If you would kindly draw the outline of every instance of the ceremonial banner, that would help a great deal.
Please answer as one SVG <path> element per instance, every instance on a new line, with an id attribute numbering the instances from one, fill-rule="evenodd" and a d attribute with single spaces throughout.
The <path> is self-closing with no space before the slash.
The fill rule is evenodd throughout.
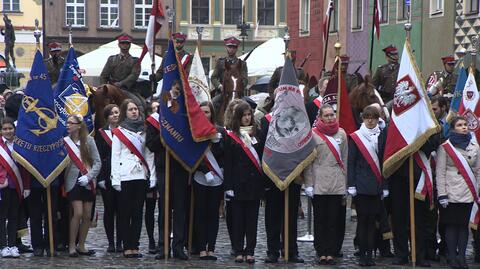
<path id="1" fill-rule="evenodd" d="M 401 166 L 405 159 L 417 151 L 426 141 L 433 134 L 438 133 L 441 129 L 433 113 L 422 79 L 414 58 L 409 41 L 407 40 L 404 45 L 393 102 L 392 116 L 389 124 L 384 156 L 383 173 L 385 178 L 390 176 Z"/>
<path id="2" fill-rule="evenodd" d="M 58 176 L 65 167 L 68 162 L 67 154 L 64 146 L 63 135 L 64 130 L 55 111 L 51 83 L 41 53 L 37 50 L 30 74 L 30 80 L 26 87 L 19 112 L 15 137 L 12 155 L 14 159 L 30 172 L 45 188 Z"/>
<path id="3" fill-rule="evenodd" d="M 326 41 L 328 34 L 329 34 L 328 23 L 331 12 L 334 12 L 334 2 L 333 0 L 329 0 L 328 6 L 326 12 L 322 27 L 323 36 L 323 40 Z"/>
<path id="4" fill-rule="evenodd" d="M 271 115 L 272 115 L 265 144 L 262 162 L 262 166 L 264 171 L 280 190 L 285 190 L 289 185 L 314 159 L 317 154 L 308 117 L 305 109 L 304 100 L 302 96 L 296 76 L 296 72 L 291 60 L 287 58 L 284 65 L 278 88 L 275 91 L 275 103 Z"/>
<path id="5" fill-rule="evenodd" d="M 209 91 L 210 91 L 208 82 L 205 73 L 199 52 L 197 47 L 194 54 L 188 80 L 193 94 L 199 104 L 205 101 L 210 101 L 210 96 Z"/>
<path id="6" fill-rule="evenodd" d="M 141 55 L 138 61 L 140 64 L 147 52 L 148 51 L 151 56 L 153 55 L 154 47 L 155 42 L 154 42 L 156 34 L 160 31 L 162 25 L 164 20 L 164 10 L 163 5 L 161 0 L 154 0 L 151 11 L 148 24 L 145 42 Z"/>
<path id="7" fill-rule="evenodd" d="M 458 76 L 455 88 L 451 102 L 450 107 L 450 109 L 446 119 L 448 123 L 453 117 L 453 116 L 457 114 L 459 110 L 462 97 L 465 86 L 467 79 L 467 74 L 464 67 L 462 66 L 461 66 L 458 71 Z"/>
<path id="8" fill-rule="evenodd" d="M 480 123 L 478 118 L 480 115 L 480 105 L 478 105 L 479 100 L 480 100 L 478 91 L 473 70 L 471 70 L 466 81 L 463 91 L 458 112 L 458 114 L 463 116 L 467 119 L 468 127 L 469 131 L 473 132 L 477 141 L 480 141 Z"/>
<path id="9" fill-rule="evenodd" d="M 71 47 L 68 52 L 64 65 L 61 70 L 59 77 L 54 93 L 54 102 L 56 111 L 59 117 L 59 119 L 65 135 L 67 134 L 66 125 L 67 120 L 70 115 L 81 115 L 90 133 L 94 131 L 94 122 L 92 110 L 89 105 L 86 90 L 84 86 L 82 77 L 73 46 Z"/>
<path id="10" fill-rule="evenodd" d="M 374 16 L 373 20 L 374 24 L 374 29 L 377 36 L 377 39 L 379 39 L 380 35 L 380 24 L 382 17 L 382 9 L 380 0 L 374 0 Z"/>
<path id="11" fill-rule="evenodd" d="M 216 128 L 205 116 L 201 110 L 190 88 L 187 78 L 186 73 L 176 52 L 172 41 L 170 40 L 167 52 L 164 59 L 164 73 L 162 89 L 160 97 L 160 107 L 159 111 L 160 133 L 162 142 L 170 151 L 175 158 L 189 171 L 193 171 L 202 159 L 205 152 L 208 148 L 210 144 L 208 140 L 216 136 Z"/>

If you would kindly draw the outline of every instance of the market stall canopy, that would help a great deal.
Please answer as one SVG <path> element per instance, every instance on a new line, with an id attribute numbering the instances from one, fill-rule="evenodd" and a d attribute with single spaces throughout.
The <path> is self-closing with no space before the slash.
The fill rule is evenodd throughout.
<path id="1" fill-rule="evenodd" d="M 271 76 L 274 72 L 277 67 L 283 66 L 285 61 L 283 53 L 285 52 L 285 44 L 283 38 L 272 38 L 257 47 L 251 54 L 247 60 L 248 74 L 249 77 L 258 76 Z M 247 53 L 239 57 L 240 59 L 244 59 L 248 53 Z"/>

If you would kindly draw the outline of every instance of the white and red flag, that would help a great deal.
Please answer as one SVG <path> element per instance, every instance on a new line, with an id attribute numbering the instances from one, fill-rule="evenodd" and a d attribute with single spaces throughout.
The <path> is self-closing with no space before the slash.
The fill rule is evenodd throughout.
<path id="1" fill-rule="evenodd" d="M 373 23 L 374 21 L 374 27 L 377 37 L 378 40 L 380 36 L 380 24 L 382 16 L 381 9 L 382 9 L 381 5 L 380 0 L 374 0 L 375 9 L 374 10 L 374 18 Z"/>
<path id="2" fill-rule="evenodd" d="M 328 34 L 329 31 L 328 26 L 329 18 L 332 11 L 333 13 L 334 8 L 334 4 L 333 0 L 330 0 L 327 8 L 325 16 L 322 27 L 323 27 L 323 35 L 324 41 L 326 41 Z"/>
<path id="3" fill-rule="evenodd" d="M 160 30 L 165 18 L 164 8 L 161 0 L 154 0 L 153 3 L 150 15 L 147 29 L 145 42 L 142 53 L 138 61 L 140 63 L 143 59 L 147 52 L 147 50 L 152 57 L 154 45 L 154 40 L 156 35 Z"/>
<path id="4" fill-rule="evenodd" d="M 477 141 L 480 141 L 480 124 L 479 120 L 480 112 L 480 107 L 478 104 L 480 98 L 478 90 L 476 84 L 475 77 L 472 71 L 470 71 L 462 93 L 462 98 L 460 102 L 459 111 L 459 115 L 464 116 L 467 120 L 469 130 L 474 133 Z"/>
<path id="5" fill-rule="evenodd" d="M 407 38 L 403 49 L 400 66 L 397 79 L 397 84 L 393 100 L 391 121 L 388 127 L 388 131 L 384 155 L 383 173 L 385 178 L 391 176 L 402 164 L 405 160 L 420 149 L 430 136 L 440 131 L 440 127 L 433 113 L 422 79 L 412 51 L 410 43 Z"/>

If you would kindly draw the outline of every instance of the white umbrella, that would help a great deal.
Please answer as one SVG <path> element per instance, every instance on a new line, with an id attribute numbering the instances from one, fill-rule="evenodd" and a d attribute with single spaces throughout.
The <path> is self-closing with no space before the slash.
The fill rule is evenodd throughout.
<path id="1" fill-rule="evenodd" d="M 248 74 L 249 77 L 256 76 L 271 76 L 274 72 L 277 67 L 285 65 L 284 64 L 285 59 L 283 54 L 285 51 L 285 44 L 283 38 L 272 38 L 257 47 L 251 54 L 247 60 Z M 244 59 L 248 53 L 239 57 L 240 59 Z"/>

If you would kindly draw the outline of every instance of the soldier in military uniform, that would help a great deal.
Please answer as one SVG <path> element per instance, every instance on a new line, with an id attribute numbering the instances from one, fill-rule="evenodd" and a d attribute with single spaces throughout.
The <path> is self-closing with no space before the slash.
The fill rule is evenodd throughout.
<path id="1" fill-rule="evenodd" d="M 373 77 L 373 83 L 380 94 L 384 102 L 386 103 L 392 100 L 395 91 L 397 78 L 399 69 L 398 56 L 398 52 L 397 48 L 393 45 L 389 45 L 383 49 L 386 55 L 387 63 L 378 67 Z"/>
<path id="2" fill-rule="evenodd" d="M 65 60 L 60 54 L 62 47 L 60 43 L 54 42 L 52 42 L 48 44 L 50 56 L 50 58 L 46 59 L 45 62 L 46 68 L 51 81 L 52 85 L 57 83 L 59 77 L 60 71 L 64 64 Z"/>
<path id="3" fill-rule="evenodd" d="M 134 57 L 129 54 L 129 50 L 131 46 L 132 38 L 125 34 L 117 38 L 118 42 L 118 45 L 120 49 L 120 53 L 109 57 L 100 75 L 101 79 L 101 83 L 105 84 L 109 83 L 129 92 L 133 92 L 135 85 L 140 73 L 140 66 L 137 62 L 138 58 Z"/>
<path id="4" fill-rule="evenodd" d="M 450 55 L 441 58 L 444 66 L 444 71 L 435 71 L 428 79 L 426 87 L 429 94 L 433 96 L 439 94 L 443 96 L 451 98 L 455 89 L 456 83 L 458 77 L 455 72 L 455 66 L 456 62 L 454 56 Z"/>
<path id="5" fill-rule="evenodd" d="M 187 36 L 186 34 L 179 32 L 172 34 L 174 45 L 178 56 L 181 61 L 184 68 L 188 77 L 191 66 L 193 59 L 193 55 L 184 50 L 184 47 Z M 150 75 L 150 80 L 153 81 L 157 82 L 163 79 L 163 58 L 161 63 L 160 66 L 156 72 L 155 75 Z"/>
<path id="6" fill-rule="evenodd" d="M 240 43 L 240 40 L 232 36 L 233 37 L 228 37 L 224 39 L 224 43 L 226 47 L 227 53 L 227 57 L 222 57 L 217 60 L 214 70 L 211 77 L 211 82 L 214 88 L 215 93 L 218 94 L 222 92 L 223 88 L 223 73 L 225 69 L 225 63 L 227 62 L 232 65 L 236 65 L 239 60 L 242 64 L 241 75 L 242 84 L 247 87 L 248 83 L 248 71 L 246 62 L 238 58 L 237 58 L 236 54 L 238 47 Z"/>

